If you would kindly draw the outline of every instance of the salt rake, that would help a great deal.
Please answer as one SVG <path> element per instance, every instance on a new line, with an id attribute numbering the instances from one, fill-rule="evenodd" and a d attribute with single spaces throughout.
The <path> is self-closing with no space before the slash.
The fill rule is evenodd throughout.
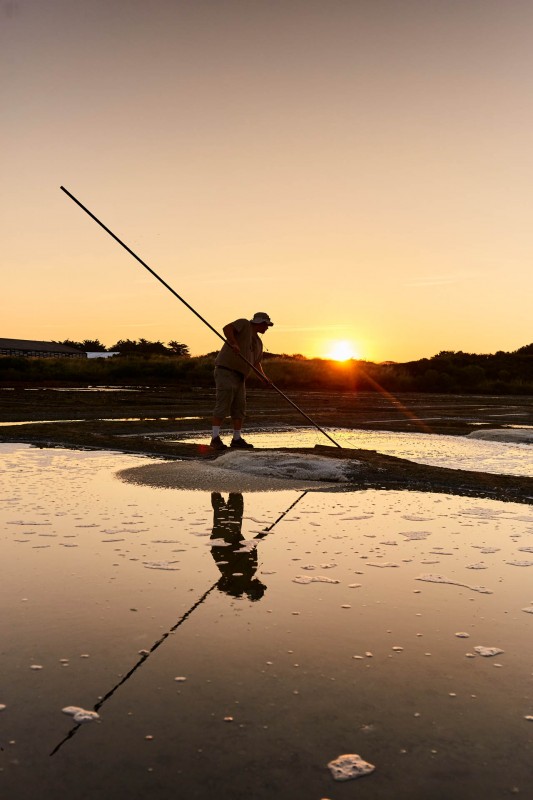
<path id="1" fill-rule="evenodd" d="M 61 185 L 60 189 L 114 239 L 166 288 L 206 325 L 215 335 L 225 343 L 229 344 L 222 334 L 218 331 L 197 311 L 164 280 L 144 261 L 127 245 L 117 236 L 98 218 L 69 191 Z M 271 381 L 267 383 L 309 422 L 331 441 L 337 447 L 342 448 L 342 445 L 337 442 L 309 416 L 301 409 Z M 264 382 L 264 376 L 253 364 L 240 353 L 237 353 L 240 357 L 256 374 Z"/>

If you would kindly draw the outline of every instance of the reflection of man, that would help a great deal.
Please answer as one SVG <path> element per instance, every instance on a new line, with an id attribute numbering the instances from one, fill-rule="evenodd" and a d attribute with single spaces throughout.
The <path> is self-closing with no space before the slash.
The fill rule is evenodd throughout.
<path id="1" fill-rule="evenodd" d="M 214 491 L 211 495 L 211 501 L 214 512 L 212 535 L 213 544 L 211 549 L 211 553 L 221 573 L 221 577 L 217 585 L 218 589 L 234 597 L 239 597 L 245 594 L 253 601 L 260 600 L 267 588 L 259 579 L 254 577 L 257 569 L 257 546 L 246 546 L 241 550 L 244 539 L 241 532 L 244 504 L 242 493 L 230 493 L 226 503 L 220 493 Z"/>

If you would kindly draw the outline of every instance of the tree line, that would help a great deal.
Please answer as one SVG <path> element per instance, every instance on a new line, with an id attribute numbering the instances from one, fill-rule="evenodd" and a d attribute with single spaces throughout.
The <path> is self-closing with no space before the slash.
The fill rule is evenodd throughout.
<path id="1" fill-rule="evenodd" d="M 499 351 L 494 354 L 475 354 L 458 351 L 443 351 L 430 358 L 401 363 L 388 362 L 379 364 L 360 360 L 337 362 L 319 358 L 308 359 L 300 355 L 265 354 L 265 370 L 276 385 L 285 390 L 357 392 L 363 391 L 418 392 L 453 394 L 482 394 L 533 395 L 533 342 L 512 352 Z M 34 382 L 51 382 L 77 385 L 92 384 L 142 384 L 178 385 L 185 390 L 197 387 L 212 387 L 215 352 L 193 358 L 186 352 L 171 348 L 173 344 L 152 343 L 142 340 L 119 340 L 111 350 L 121 354 L 108 359 L 28 358 L 20 356 L 0 356 L 0 383 L 5 386 Z M 92 346 L 98 340 L 84 340 L 82 349 L 97 351 Z M 260 385 L 253 375 L 249 384 Z M 150 352 L 147 345 L 161 345 Z"/>
<path id="2" fill-rule="evenodd" d="M 124 339 L 120 339 L 114 344 L 107 348 L 99 339 L 85 339 L 80 342 L 68 339 L 55 343 L 69 346 L 84 352 L 102 352 L 117 353 L 121 355 L 173 356 L 186 357 L 190 357 L 190 352 L 188 346 L 175 340 L 171 340 L 166 345 L 160 341 L 150 341 L 144 338 L 139 338 L 138 340 Z"/>

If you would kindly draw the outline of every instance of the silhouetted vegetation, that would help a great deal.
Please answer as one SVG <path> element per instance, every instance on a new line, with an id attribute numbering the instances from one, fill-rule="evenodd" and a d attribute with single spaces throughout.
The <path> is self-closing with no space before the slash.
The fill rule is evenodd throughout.
<path id="1" fill-rule="evenodd" d="M 341 391 L 427 392 L 453 394 L 502 394 L 533 395 L 533 343 L 512 352 L 499 351 L 494 354 L 471 354 L 462 352 L 443 351 L 428 359 L 402 363 L 376 363 L 354 360 L 339 362 L 322 359 L 307 359 L 300 355 L 266 355 L 265 371 L 279 388 L 312 391 Z M 79 385 L 128 385 L 176 384 L 191 387 L 212 386 L 215 352 L 199 357 L 190 357 L 188 347 L 175 341 L 168 344 L 138 340 L 119 340 L 111 349 L 121 354 L 105 359 L 52 359 L 0 356 L 0 382 L 5 386 L 21 383 L 49 383 Z M 250 380 L 251 385 L 260 385 L 259 380 L 253 375 Z M 98 340 L 84 340 L 90 342 L 93 346 Z"/>
<path id="2" fill-rule="evenodd" d="M 189 357 L 190 354 L 188 346 L 173 340 L 166 345 L 160 341 L 153 342 L 143 338 L 136 340 L 125 339 L 118 340 L 115 344 L 108 348 L 97 339 L 86 339 L 80 342 L 67 339 L 57 343 L 69 346 L 85 352 L 102 352 L 119 353 L 120 355 L 165 356 L 170 356 Z"/>

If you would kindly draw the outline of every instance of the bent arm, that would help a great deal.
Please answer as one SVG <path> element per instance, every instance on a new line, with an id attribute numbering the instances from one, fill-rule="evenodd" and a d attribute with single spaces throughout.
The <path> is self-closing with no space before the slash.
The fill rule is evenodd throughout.
<path id="1" fill-rule="evenodd" d="M 228 323 L 223 329 L 223 332 L 226 340 L 233 350 L 238 353 L 240 352 L 240 348 L 237 341 L 236 336 L 236 332 L 234 327 L 232 323 Z"/>

